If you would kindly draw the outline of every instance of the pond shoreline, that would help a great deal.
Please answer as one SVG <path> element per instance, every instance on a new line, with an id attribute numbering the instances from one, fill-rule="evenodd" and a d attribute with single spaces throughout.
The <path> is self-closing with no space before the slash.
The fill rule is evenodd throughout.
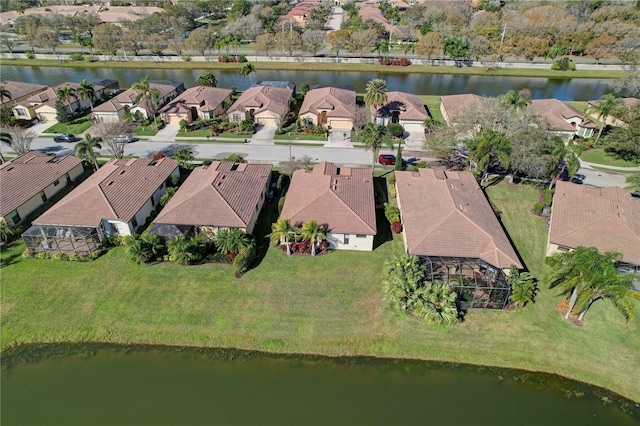
<path id="1" fill-rule="evenodd" d="M 60 342 L 56 343 L 31 343 L 3 348 L 0 366 L 4 370 L 23 363 L 33 363 L 52 358 L 71 356 L 93 356 L 102 351 L 125 353 L 156 351 L 163 353 L 187 353 L 202 356 L 206 359 L 232 361 L 244 361 L 256 358 L 279 359 L 290 361 L 309 361 L 333 363 L 343 366 L 374 365 L 391 365 L 401 363 L 448 369 L 465 369 L 478 372 L 488 371 L 496 376 L 496 380 L 504 380 L 523 381 L 541 388 L 556 388 L 562 390 L 567 398 L 595 397 L 603 401 L 603 404 L 613 404 L 626 414 L 635 418 L 640 417 L 640 403 L 609 389 L 554 373 L 516 368 L 457 362 L 410 358 L 393 358 L 362 355 L 328 356 L 323 354 L 276 352 L 269 352 L 256 350 L 214 347 L 180 346 L 148 344 L 127 344 L 100 342 Z"/>

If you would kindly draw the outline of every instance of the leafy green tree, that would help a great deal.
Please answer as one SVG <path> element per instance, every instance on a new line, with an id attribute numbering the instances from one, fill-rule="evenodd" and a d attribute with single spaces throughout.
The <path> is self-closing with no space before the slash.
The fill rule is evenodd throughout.
<path id="1" fill-rule="evenodd" d="M 640 175 L 635 175 L 631 176 L 626 177 L 626 183 L 627 183 L 631 184 L 625 188 L 629 190 L 630 191 L 640 191 Z"/>
<path id="2" fill-rule="evenodd" d="M 318 225 L 315 220 L 311 220 L 304 223 L 300 229 L 300 235 L 304 240 L 308 240 L 311 245 L 311 255 L 315 257 L 316 251 L 316 246 L 319 241 L 326 239 L 325 233 L 322 227 Z"/>
<path id="3" fill-rule="evenodd" d="M 381 79 L 373 79 L 368 82 L 366 86 L 366 90 L 364 98 L 365 103 L 374 107 L 375 111 L 376 110 L 387 102 L 387 85 L 385 80 Z"/>
<path id="4" fill-rule="evenodd" d="M 237 228 L 226 228 L 218 230 L 216 235 L 215 242 L 220 252 L 224 254 L 229 254 L 232 258 L 239 253 L 239 251 L 248 247 L 252 241 L 252 237 L 241 230 Z"/>
<path id="5" fill-rule="evenodd" d="M 310 86 L 308 82 L 302 82 L 300 86 L 300 92 L 304 95 L 306 95 L 309 90 L 310 90 Z"/>
<path id="6" fill-rule="evenodd" d="M 631 291 L 630 289 L 633 279 L 631 274 L 620 276 L 617 272 L 615 265 L 599 277 L 595 284 L 588 287 L 580 293 L 576 302 L 576 307 L 580 312 L 578 317 L 578 321 L 583 321 L 587 312 L 594 302 L 601 299 L 610 301 L 619 313 L 623 315 L 627 322 L 633 319 L 635 315 L 635 310 L 633 305 L 630 300 Z"/>
<path id="7" fill-rule="evenodd" d="M 191 162 L 194 158 L 192 151 L 188 148 L 181 148 L 174 151 L 173 159 L 179 162 L 180 167 L 186 169 L 190 169 L 192 166 Z"/>
<path id="8" fill-rule="evenodd" d="M 197 81 L 198 85 L 212 87 L 217 87 L 217 79 L 213 73 L 209 72 L 207 72 L 197 77 Z"/>
<path id="9" fill-rule="evenodd" d="M 0 100 L 5 100 L 3 99 L 11 100 L 12 98 L 12 96 L 9 90 L 4 87 L 4 86 L 0 84 Z"/>
<path id="10" fill-rule="evenodd" d="M 415 294 L 414 309 L 412 314 L 431 323 L 448 325 L 458 322 L 459 318 L 459 314 L 456 303 L 456 294 L 450 290 L 449 286 L 445 283 L 440 281 L 428 282 L 417 290 Z"/>
<path id="11" fill-rule="evenodd" d="M 414 293 L 421 285 L 425 278 L 425 270 L 420 264 L 418 257 L 406 254 L 402 254 L 391 259 L 385 263 L 385 270 L 388 278 L 383 281 L 383 286 L 384 298 L 389 302 L 397 309 L 403 311 L 411 311 L 414 300 Z"/>
<path id="12" fill-rule="evenodd" d="M 99 155 L 96 149 L 102 149 L 101 145 L 102 139 L 98 137 L 93 137 L 88 133 L 85 134 L 85 139 L 79 142 L 75 146 L 75 152 L 78 157 L 90 163 L 95 168 L 93 169 L 97 171 L 99 167 L 97 161 L 98 155 Z"/>
<path id="13" fill-rule="evenodd" d="M 12 226 L 8 224 L 4 217 L 0 217 L 0 240 L 4 243 L 8 242 L 14 234 L 15 230 Z"/>
<path id="14" fill-rule="evenodd" d="M 89 99 L 90 103 L 91 110 L 93 110 L 93 101 L 95 100 L 96 96 L 94 85 L 90 83 L 84 78 L 76 91 L 80 99 L 84 100 L 85 99 Z"/>
<path id="15" fill-rule="evenodd" d="M 452 36 L 444 38 L 444 53 L 453 59 L 457 60 L 460 59 L 466 59 L 469 55 L 469 40 L 465 37 L 461 37 Z"/>
<path id="16" fill-rule="evenodd" d="M 552 178 L 549 185 L 549 189 L 552 189 L 557 179 L 567 170 L 570 177 L 576 174 L 580 167 L 580 161 L 575 151 L 563 143 L 565 142 L 561 140 L 557 142 L 553 152 L 557 159 L 557 163 L 563 165 L 557 169 L 557 171 Z"/>
<path id="17" fill-rule="evenodd" d="M 516 307 L 522 307 L 529 303 L 533 302 L 534 296 L 535 298 L 536 288 L 534 278 L 529 272 L 520 272 L 513 264 L 510 269 L 510 273 L 507 279 L 507 281 L 511 287 L 510 299 Z"/>
<path id="18" fill-rule="evenodd" d="M 619 158 L 637 163 L 640 163 L 640 103 L 629 111 L 626 121 L 627 126 L 615 128 L 603 138 L 602 144 L 605 146 L 605 151 Z"/>
<path id="19" fill-rule="evenodd" d="M 610 93 L 602 95 L 599 101 L 591 106 L 592 110 L 600 116 L 601 123 L 596 140 L 596 141 L 600 139 L 608 117 L 615 111 L 621 107 L 623 103 L 622 99 L 616 97 Z"/>
<path id="20" fill-rule="evenodd" d="M 469 158 L 476 163 L 478 169 L 482 170 L 482 175 L 480 184 L 483 188 L 488 174 L 489 166 L 495 162 L 499 162 L 507 170 L 510 164 L 511 144 L 503 135 L 487 128 L 486 130 L 476 136 L 475 140 L 469 144 L 470 154 Z"/>
<path id="21" fill-rule="evenodd" d="M 290 224 L 290 220 L 285 218 L 281 218 L 271 225 L 271 232 L 268 236 L 272 244 L 276 245 L 285 244 L 287 249 L 287 255 L 290 256 L 291 255 L 290 242 L 293 237 L 295 232 Z"/>
<path id="22" fill-rule="evenodd" d="M 368 124 L 364 129 L 362 133 L 362 138 L 365 150 L 370 150 L 372 153 L 372 171 L 375 171 L 376 159 L 379 150 L 384 146 L 393 149 L 393 142 L 387 134 L 387 129 L 383 126 L 376 124 Z"/>
<path id="23" fill-rule="evenodd" d="M 525 96 L 524 97 L 522 91 L 510 90 L 503 95 L 498 97 L 503 101 L 505 105 L 515 107 L 516 109 L 520 109 L 524 108 L 531 102 L 529 97 Z"/>
<path id="24" fill-rule="evenodd" d="M 147 75 L 138 82 L 136 82 L 130 87 L 138 92 L 134 100 L 136 104 L 142 99 L 145 104 L 145 108 L 148 114 L 149 119 L 155 116 L 156 111 L 156 107 L 158 103 L 159 97 L 159 93 L 158 89 L 152 86 L 149 81 L 149 76 Z"/>
<path id="25" fill-rule="evenodd" d="M 250 63 L 245 63 L 242 67 L 240 72 L 242 76 L 246 78 L 248 76 L 250 77 L 250 81 L 252 85 L 253 83 L 252 74 L 256 73 L 256 69 L 254 65 Z"/>
<path id="26" fill-rule="evenodd" d="M 61 123 L 68 123 L 72 118 L 68 108 L 64 105 L 60 99 L 56 99 L 55 103 L 56 115 L 56 120 Z"/>

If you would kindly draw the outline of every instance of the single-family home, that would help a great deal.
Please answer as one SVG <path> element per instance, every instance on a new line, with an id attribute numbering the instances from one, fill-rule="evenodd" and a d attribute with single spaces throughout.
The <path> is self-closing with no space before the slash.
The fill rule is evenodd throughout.
<path id="1" fill-rule="evenodd" d="M 430 278 L 447 282 L 458 295 L 458 303 L 463 308 L 503 309 L 506 305 L 511 290 L 505 278 L 512 265 L 520 269 L 524 268 L 485 195 L 471 172 L 458 172 L 420 168 L 417 172 L 396 172 L 397 200 L 401 215 L 405 248 L 408 254 L 417 256 L 427 265 Z"/>
<path id="2" fill-rule="evenodd" d="M 285 21 L 290 20 L 294 21 L 299 28 L 304 28 L 307 22 L 310 18 L 310 14 L 312 10 L 319 8 L 321 4 L 321 0 L 302 0 L 293 6 L 291 10 L 286 14 L 280 17 L 279 20 L 281 22 Z"/>
<path id="3" fill-rule="evenodd" d="M 457 95 L 449 95 L 441 96 L 440 110 L 445 121 L 449 125 L 455 125 L 456 121 L 460 115 L 466 111 L 476 107 L 476 106 L 481 104 L 485 98 L 474 94 L 459 94 Z"/>
<path id="4" fill-rule="evenodd" d="M 173 124 L 179 124 L 180 120 L 185 120 L 189 123 L 199 119 L 205 120 L 214 118 L 224 113 L 226 106 L 226 102 L 230 101 L 233 90 L 221 88 L 204 86 L 197 86 L 187 89 L 174 99 L 158 110 L 161 117 L 166 123 Z"/>
<path id="5" fill-rule="evenodd" d="M 592 137 L 596 128 L 596 124 L 585 118 L 584 115 L 572 106 L 555 98 L 549 99 L 533 99 L 527 108 L 535 114 L 548 122 L 550 130 L 561 135 L 571 138 L 578 136 L 586 138 Z"/>
<path id="6" fill-rule="evenodd" d="M 424 121 L 431 118 L 419 96 L 404 92 L 397 91 L 387 92 L 387 102 L 376 110 L 371 106 L 372 119 L 376 123 L 386 126 L 397 123 L 401 124 L 407 132 L 424 132 Z"/>
<path id="7" fill-rule="evenodd" d="M 351 250 L 369 251 L 373 250 L 374 237 L 377 230 L 373 178 L 371 168 L 354 168 L 337 166 L 331 163 L 324 162 L 316 165 L 310 170 L 299 170 L 293 173 L 280 218 L 289 219 L 292 225 L 314 220 L 320 225 L 326 225 L 328 242 L 331 248 Z"/>
<path id="8" fill-rule="evenodd" d="M 147 111 L 148 106 L 142 97 L 136 100 L 140 94 L 139 90 L 130 88 L 121 93 L 100 105 L 93 108 L 92 115 L 93 122 L 117 122 L 125 119 L 127 110 L 133 114 L 139 112 L 144 118 L 148 118 L 150 114 L 154 114 L 161 108 L 176 97 L 185 90 L 183 82 L 164 80 L 149 80 L 149 87 L 155 88 L 158 92 L 157 104 L 152 106 L 151 111 Z"/>
<path id="9" fill-rule="evenodd" d="M 336 129 L 352 130 L 354 122 L 356 104 L 356 94 L 355 90 L 351 88 L 331 87 L 315 87 L 308 91 L 304 99 L 299 112 L 299 118 L 313 125 L 319 125 Z"/>
<path id="10" fill-rule="evenodd" d="M 252 233 L 265 200 L 271 179 L 272 164 L 252 164 L 214 161 L 209 165 L 195 168 L 155 219 L 151 231 L 168 239 L 177 235 L 188 235 L 193 232 L 214 235 L 221 228 L 237 228 L 246 233 Z"/>
<path id="11" fill-rule="evenodd" d="M 241 122 L 247 118 L 253 119 L 256 124 L 268 127 L 277 127 L 281 126 L 290 110 L 290 103 L 293 98 L 295 87 L 292 83 L 283 81 L 262 81 L 255 84 L 244 92 L 229 109 L 227 112 L 229 121 L 237 123 Z"/>
<path id="12" fill-rule="evenodd" d="M 357 3 L 358 8 L 358 14 L 362 21 L 365 22 L 371 20 L 383 26 L 386 31 L 392 31 L 392 27 L 388 20 L 384 15 L 378 6 L 378 2 L 370 0 L 365 1 Z"/>
<path id="13" fill-rule="evenodd" d="M 640 99 L 629 97 L 620 99 L 622 100 L 621 108 L 615 111 L 612 111 L 606 118 L 605 125 L 618 126 L 625 126 L 626 124 L 620 116 L 620 112 L 624 110 L 628 110 L 634 107 L 640 103 Z M 585 112 L 587 114 L 594 118 L 595 120 L 602 121 L 602 117 L 600 113 L 596 111 L 595 107 L 602 101 L 598 100 L 594 101 L 589 101 L 588 106 Z"/>
<path id="14" fill-rule="evenodd" d="M 547 255 L 569 251 L 579 246 L 594 247 L 601 252 L 614 251 L 622 253 L 622 258 L 618 268 L 625 271 L 640 273 L 640 200 L 633 198 L 629 192 L 619 187 L 610 187 L 602 188 L 557 181 L 553 200 L 547 249 Z"/>
<path id="15" fill-rule="evenodd" d="M 35 151 L 31 151 L 15 158 L 10 161 L 0 165 L 0 215 L 11 225 L 16 225 L 20 223 L 30 214 L 36 210 L 62 189 L 79 177 L 84 171 L 82 161 L 78 158 L 70 155 L 59 157 L 48 155 Z"/>
<path id="16" fill-rule="evenodd" d="M 140 159 L 113 159 L 104 165 L 45 213 L 32 222 L 32 226 L 22 235 L 27 247 L 32 250 L 72 254 L 89 253 L 99 247 L 101 240 L 112 235 L 126 236 L 136 232 L 146 221 L 158 204 L 167 187 L 168 179 L 179 178 L 178 162 L 169 158 L 154 159 L 142 158 Z"/>
<path id="17" fill-rule="evenodd" d="M 1 83 L 2 87 L 10 93 L 10 98 L 2 98 L 1 101 L 0 106 L 12 106 L 12 111 L 14 116 L 19 119 L 29 120 L 36 117 L 35 112 L 30 104 L 23 102 L 28 98 L 47 89 L 46 85 L 26 83 L 14 81 L 3 80 Z"/>

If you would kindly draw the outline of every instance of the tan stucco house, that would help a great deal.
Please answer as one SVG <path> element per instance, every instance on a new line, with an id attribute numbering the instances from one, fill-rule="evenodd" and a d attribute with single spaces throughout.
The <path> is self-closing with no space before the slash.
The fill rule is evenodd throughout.
<path id="1" fill-rule="evenodd" d="M 307 122 L 315 125 L 319 125 L 335 129 L 351 130 L 354 126 L 353 122 L 356 108 L 356 91 L 350 88 L 330 87 L 317 87 L 308 91 L 301 106 L 299 113 L 299 118 Z"/>
<path id="2" fill-rule="evenodd" d="M 290 111 L 290 103 L 293 98 L 295 87 L 292 83 L 280 81 L 265 81 L 263 82 L 258 82 L 244 92 L 229 109 L 227 113 L 229 121 L 237 123 L 241 122 L 247 118 L 252 118 L 256 124 L 268 127 L 280 127 L 283 123 L 287 115 Z"/>
<path id="3" fill-rule="evenodd" d="M 185 120 L 189 123 L 199 119 L 205 120 L 214 118 L 223 114 L 226 108 L 226 102 L 231 100 L 232 90 L 228 89 L 204 86 L 196 86 L 185 90 L 185 91 L 168 103 L 158 111 L 161 117 L 166 123 L 173 124 L 179 124 L 180 120 Z"/>

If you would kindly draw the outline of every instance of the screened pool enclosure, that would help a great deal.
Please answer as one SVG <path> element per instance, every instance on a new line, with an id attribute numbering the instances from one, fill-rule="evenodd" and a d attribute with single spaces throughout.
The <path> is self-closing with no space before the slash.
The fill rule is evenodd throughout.
<path id="1" fill-rule="evenodd" d="M 34 252 L 41 252 L 82 255 L 87 255 L 99 248 L 101 244 L 100 237 L 96 228 L 86 227 L 56 226 L 38 225 L 33 225 L 21 235 L 28 249 Z"/>
<path id="2" fill-rule="evenodd" d="M 479 259 L 465 258 L 454 258 L 435 256 L 419 256 L 427 270 L 427 277 L 431 280 L 438 280 L 448 283 L 452 291 L 456 292 L 459 309 L 504 309 L 508 302 L 511 289 L 507 281 L 506 276 L 502 270 L 494 267 Z"/>

